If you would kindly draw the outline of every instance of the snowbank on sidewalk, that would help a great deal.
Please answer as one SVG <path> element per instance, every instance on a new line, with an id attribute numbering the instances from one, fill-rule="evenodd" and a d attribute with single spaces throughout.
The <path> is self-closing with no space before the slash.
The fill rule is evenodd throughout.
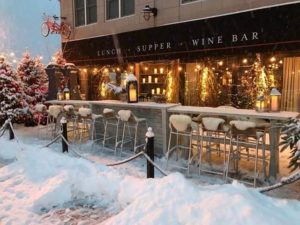
<path id="1" fill-rule="evenodd" d="M 42 149 L 33 144 L 24 146 L 24 151 L 20 151 L 17 143 L 0 139 L 0 157 L 12 158 L 17 157 L 16 161 L 0 169 L 0 220 L 2 224 L 59 224 L 59 221 L 48 221 L 41 218 L 41 210 L 46 209 L 50 210 L 55 206 L 61 206 L 65 203 L 76 200 L 85 201 L 93 200 L 97 204 L 116 211 L 120 211 L 120 213 L 103 222 L 103 224 L 156 224 L 205 224 L 209 225 L 230 224 L 269 224 L 273 225 L 280 224 L 299 224 L 300 202 L 296 201 L 274 199 L 261 194 L 254 190 L 237 183 L 225 185 L 197 186 L 178 173 L 174 173 L 164 178 L 147 180 L 128 176 L 121 176 L 116 169 L 97 164 L 97 165 L 83 159 L 70 157 L 66 154 L 54 152 L 47 148 Z"/>

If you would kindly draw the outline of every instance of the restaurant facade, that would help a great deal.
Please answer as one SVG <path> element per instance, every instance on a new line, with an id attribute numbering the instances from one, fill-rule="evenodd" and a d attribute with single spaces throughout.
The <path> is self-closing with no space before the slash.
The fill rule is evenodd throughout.
<path id="1" fill-rule="evenodd" d="M 247 1 L 248 3 L 241 1 L 231 1 L 230 5 L 225 5 L 224 1 L 186 1 L 182 0 L 162 1 L 82 0 L 66 0 L 61 2 L 61 15 L 66 16 L 68 21 L 74 27 L 71 39 L 62 41 L 63 54 L 67 61 L 76 64 L 80 69 L 80 78 L 81 90 L 86 99 L 96 100 L 105 99 L 116 99 L 120 97 L 108 89 L 107 84 L 111 83 L 123 87 L 128 74 L 133 73 L 138 79 L 140 101 L 163 101 L 196 106 L 210 106 L 231 105 L 238 108 L 254 108 L 257 97 L 263 95 L 267 105 L 270 91 L 274 86 L 282 93 L 281 100 L 281 110 L 300 112 L 300 32 L 298 31 L 300 23 L 300 1 Z M 151 9 L 156 9 L 157 15 L 151 11 L 150 15 L 145 15 L 148 11 L 146 5 Z"/>

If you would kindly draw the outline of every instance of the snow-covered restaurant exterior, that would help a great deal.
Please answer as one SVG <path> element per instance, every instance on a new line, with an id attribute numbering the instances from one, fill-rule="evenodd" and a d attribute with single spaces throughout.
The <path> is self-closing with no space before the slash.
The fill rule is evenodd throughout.
<path id="1" fill-rule="evenodd" d="M 145 0 L 65 0 L 61 3 L 61 16 L 66 17 L 68 22 L 74 26 L 70 39 L 62 41 L 63 53 L 68 62 L 76 64 L 80 69 L 80 84 L 83 101 L 55 101 L 51 103 L 72 104 L 89 104 L 94 113 L 104 112 L 104 108 L 111 108 L 116 112 L 122 109 L 130 109 L 136 116 L 144 118 L 156 132 L 155 149 L 157 155 L 164 155 L 168 150 L 168 142 L 170 131 L 168 122 L 171 114 L 205 115 L 233 118 L 261 119 L 268 122 L 263 129 L 268 129 L 269 139 L 266 148 L 270 152 L 269 175 L 276 177 L 279 167 L 279 149 L 278 144 L 280 133 L 278 123 L 297 116 L 300 109 L 300 36 L 298 29 L 300 22 L 300 1 L 271 0 L 259 1 L 252 0 L 246 2 L 238 0 L 229 1 L 217 0 L 170 0 L 151 1 Z M 108 88 L 111 84 L 124 87 L 129 74 L 134 74 L 138 82 L 138 98 L 141 103 L 130 103 L 113 100 L 122 99 Z M 144 132 L 139 132 L 135 138 L 144 141 Z M 287 112 L 263 112 L 270 109 L 274 111 L 282 110 Z M 215 106 L 225 106 L 226 110 L 219 108 Z M 152 101 L 157 102 L 167 104 L 157 104 Z M 254 108 L 261 112 L 255 112 Z"/>
<path id="2" fill-rule="evenodd" d="M 66 59 L 81 68 L 81 88 L 87 99 L 95 100 L 117 98 L 107 90 L 106 83 L 111 82 L 121 86 L 128 73 L 133 73 L 137 76 L 139 83 L 139 95 L 141 101 L 158 95 L 164 101 L 176 103 L 180 102 L 184 105 L 207 106 L 230 105 L 240 108 L 253 108 L 258 95 L 263 94 L 267 97 L 271 87 L 276 87 L 282 94 L 281 109 L 289 111 L 300 111 L 300 82 L 299 78 L 300 70 L 300 35 L 298 31 L 300 2 L 296 1 L 246 1 L 232 1 L 228 4 L 222 1 L 186 1 L 182 0 L 162 1 L 109 1 L 84 0 L 80 1 L 66 0 L 61 2 L 61 13 L 74 27 L 73 33 L 70 40 L 63 40 L 62 47 Z M 156 15 L 150 12 L 150 18 L 145 16 L 145 5 L 149 5 L 150 11 L 156 8 Z"/>

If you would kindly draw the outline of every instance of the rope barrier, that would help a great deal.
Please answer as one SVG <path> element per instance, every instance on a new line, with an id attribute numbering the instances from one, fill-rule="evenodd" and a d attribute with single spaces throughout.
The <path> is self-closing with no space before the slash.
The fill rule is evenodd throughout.
<path id="1" fill-rule="evenodd" d="M 115 166 L 124 164 L 129 162 L 141 156 L 142 154 L 143 156 L 143 152 L 141 152 L 131 157 L 121 161 L 115 163 L 107 164 L 105 165 L 110 167 L 112 166 Z"/>

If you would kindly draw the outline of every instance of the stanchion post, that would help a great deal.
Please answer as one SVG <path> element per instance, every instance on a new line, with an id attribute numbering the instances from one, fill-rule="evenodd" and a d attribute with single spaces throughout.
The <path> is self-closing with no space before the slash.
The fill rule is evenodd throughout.
<path id="1" fill-rule="evenodd" d="M 147 132 L 146 135 L 146 152 L 147 154 L 151 159 L 154 163 L 154 134 L 151 127 L 149 127 Z M 154 165 L 152 165 L 147 159 L 147 178 L 154 178 Z"/>
<path id="2" fill-rule="evenodd" d="M 61 121 L 60 121 L 62 128 L 62 135 L 65 139 L 67 141 L 68 141 L 67 132 L 67 122 L 65 118 L 66 117 L 62 117 Z M 62 152 L 65 153 L 63 152 L 68 152 L 68 146 L 67 144 L 62 137 Z"/>
<path id="3" fill-rule="evenodd" d="M 9 131 L 9 140 L 13 140 L 15 137 L 14 133 L 11 126 L 11 122 L 10 121 L 7 123 L 7 127 Z"/>

